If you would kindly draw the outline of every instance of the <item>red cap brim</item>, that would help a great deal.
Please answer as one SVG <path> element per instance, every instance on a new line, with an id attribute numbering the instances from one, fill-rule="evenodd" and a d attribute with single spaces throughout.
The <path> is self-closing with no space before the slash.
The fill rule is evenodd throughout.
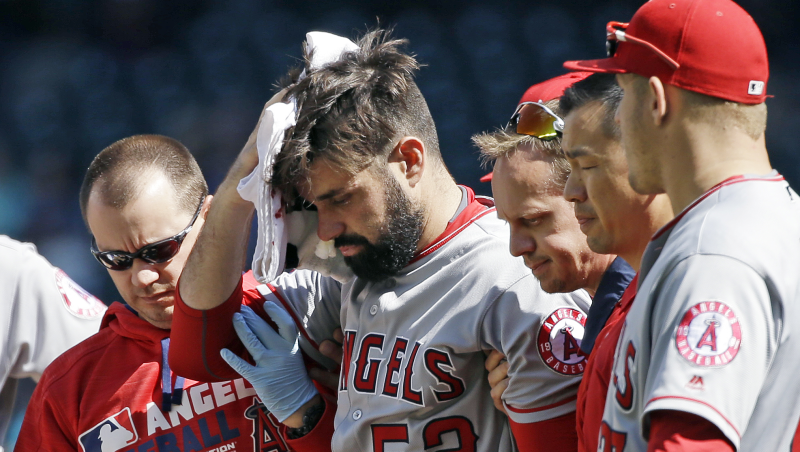
<path id="1" fill-rule="evenodd" d="M 493 176 L 493 172 L 491 172 L 483 176 L 479 179 L 481 183 L 482 182 L 489 182 L 491 181 Z"/>
<path id="2" fill-rule="evenodd" d="M 563 67 L 573 71 L 584 71 L 600 73 L 625 73 L 629 71 L 620 65 L 618 59 L 612 57 L 601 59 L 568 61 L 563 64 Z"/>

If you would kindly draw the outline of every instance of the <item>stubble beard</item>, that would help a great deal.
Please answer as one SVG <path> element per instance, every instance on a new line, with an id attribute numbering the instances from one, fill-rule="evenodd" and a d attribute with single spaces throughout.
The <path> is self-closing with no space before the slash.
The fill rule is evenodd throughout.
<path id="1" fill-rule="evenodd" d="M 548 293 L 553 294 L 558 293 L 562 293 L 566 292 L 566 282 L 562 279 L 555 278 L 555 279 L 544 281 L 540 280 L 540 284 L 543 290 Z"/>

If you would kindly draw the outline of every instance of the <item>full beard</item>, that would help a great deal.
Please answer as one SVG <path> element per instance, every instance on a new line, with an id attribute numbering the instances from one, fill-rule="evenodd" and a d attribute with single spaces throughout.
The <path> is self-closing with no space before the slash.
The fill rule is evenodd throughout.
<path id="1" fill-rule="evenodd" d="M 376 243 L 371 243 L 363 236 L 356 234 L 349 234 L 340 236 L 335 239 L 335 246 L 354 245 L 362 246 L 362 251 L 355 255 L 344 258 L 345 262 L 357 277 L 373 282 L 380 281 L 396 275 L 409 263 L 415 254 L 422 233 L 423 217 L 422 210 L 413 204 L 393 177 L 389 174 L 387 178 L 386 197 L 387 211 L 385 223 L 381 225 Z"/>

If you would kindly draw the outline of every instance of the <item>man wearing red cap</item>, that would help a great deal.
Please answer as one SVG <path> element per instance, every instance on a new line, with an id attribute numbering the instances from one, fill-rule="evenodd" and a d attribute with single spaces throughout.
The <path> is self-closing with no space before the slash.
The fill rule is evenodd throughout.
<path id="1" fill-rule="evenodd" d="M 628 182 L 628 169 L 620 139 L 620 132 L 614 117 L 623 93 L 612 74 L 594 74 L 570 87 L 560 99 L 565 125 L 562 147 L 572 169 L 564 190 L 564 197 L 575 204 L 575 215 L 581 222 L 581 229 L 586 235 L 589 246 L 594 252 L 616 254 L 638 271 L 640 267 L 642 255 L 652 235 L 673 217 L 670 201 L 666 195 L 642 195 L 635 192 Z M 616 345 L 626 316 L 636 293 L 637 278 L 633 278 L 619 301 L 612 306 L 597 307 L 597 301 L 593 304 L 587 324 L 602 325 L 587 362 L 586 370 L 578 392 L 577 425 L 580 452 L 598 451 L 598 435 L 604 410 Z"/>
<path id="2" fill-rule="evenodd" d="M 508 130 L 476 136 L 486 156 L 501 148 L 507 151 L 500 159 L 493 179 L 498 210 L 508 212 L 535 206 L 552 217 L 563 215 L 564 219 L 550 222 L 564 226 L 550 228 L 547 223 L 528 228 L 515 228 L 512 218 L 512 243 L 525 241 L 526 236 L 541 239 L 527 241 L 539 245 L 534 253 L 548 253 L 548 244 L 554 242 L 570 249 L 588 249 L 583 255 L 594 255 L 602 258 L 575 262 L 572 268 L 594 264 L 600 276 L 585 280 L 576 277 L 578 272 L 564 272 L 572 285 L 580 284 L 594 296 L 581 343 L 581 350 L 588 355 L 584 376 L 579 389 L 576 414 L 579 451 L 597 451 L 597 434 L 601 422 L 615 346 L 621 324 L 635 293 L 635 282 L 631 283 L 633 272 L 627 262 L 638 270 L 642 252 L 652 234 L 672 217 L 671 207 L 665 195 L 638 195 L 627 182 L 627 168 L 619 139 L 619 132 L 613 117 L 623 93 L 612 77 L 598 74 L 576 73 L 569 77 L 558 77 L 531 87 L 519 103 L 541 98 L 548 99 L 547 105 L 564 115 L 563 153 L 556 140 L 547 141 Z M 493 352 L 487 360 L 495 403 L 502 409 L 501 395 L 507 383 L 504 379 L 508 365 L 500 361 L 501 355 Z M 531 191 L 524 188 L 508 189 L 510 169 L 519 174 L 519 169 L 537 165 L 544 173 L 538 176 L 532 171 L 527 172 L 524 187 L 542 187 Z M 535 153 L 552 154 L 554 178 L 550 177 L 547 164 L 528 157 Z M 552 288 L 553 275 L 544 275 L 543 287 Z M 546 190 L 551 179 L 563 181 L 554 189 Z M 569 240 L 561 239 L 569 230 L 579 238 Z M 497 146 L 500 141 L 519 144 L 515 146 Z M 620 256 L 609 266 L 613 253 Z M 567 88 L 561 99 L 556 98 Z"/>
<path id="3" fill-rule="evenodd" d="M 494 163 L 492 187 L 498 214 L 510 224 L 510 253 L 515 256 L 521 256 L 546 291 L 552 293 L 584 289 L 594 296 L 602 278 L 615 256 L 600 255 L 590 250 L 573 211 L 573 205 L 563 198 L 563 188 L 571 169 L 561 149 L 560 137 L 564 122 L 559 117 L 558 99 L 567 87 L 589 75 L 589 72 L 566 74 L 532 86 L 524 93 L 508 126 L 495 132 L 476 135 L 472 139 L 480 149 L 483 159 Z"/>
<path id="4" fill-rule="evenodd" d="M 800 368 L 800 340 L 789 333 L 800 324 L 800 208 L 797 195 L 770 165 L 765 147 L 767 58 L 763 37 L 751 17 L 730 0 L 652 0 L 639 9 L 629 24 L 610 23 L 608 40 L 611 59 L 565 63 L 568 68 L 616 74 L 625 94 L 617 113 L 634 190 L 644 194 L 668 193 L 676 218 L 654 235 L 642 259 L 638 291 L 619 340 L 599 438 L 601 450 L 789 450 L 800 415 L 798 372 Z"/>

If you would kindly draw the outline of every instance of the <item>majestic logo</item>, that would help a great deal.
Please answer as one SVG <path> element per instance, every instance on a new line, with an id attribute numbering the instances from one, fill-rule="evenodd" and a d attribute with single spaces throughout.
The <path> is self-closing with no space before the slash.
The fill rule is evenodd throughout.
<path id="1" fill-rule="evenodd" d="M 739 350 L 742 338 L 740 324 L 734 312 L 725 304 L 717 301 L 709 301 L 699 303 L 691 307 L 684 315 L 677 330 L 676 337 L 676 345 L 680 354 L 686 359 L 694 364 L 701 366 L 724 366 L 734 359 Z"/>
<path id="2" fill-rule="evenodd" d="M 77 317 L 87 319 L 97 318 L 103 314 L 105 310 L 105 305 L 98 299 L 86 291 L 71 279 L 65 272 L 60 269 L 56 269 L 55 276 L 55 282 L 63 298 L 65 306 L 69 312 Z"/>
<path id="3" fill-rule="evenodd" d="M 586 318 L 585 314 L 576 309 L 570 308 L 559 308 L 542 321 L 538 336 L 538 348 L 540 356 L 547 366 L 558 373 L 566 375 L 575 375 L 582 374 L 585 368 L 585 356 L 580 349 L 580 344 L 583 337 Z"/>
<path id="4" fill-rule="evenodd" d="M 79 436 L 79 441 L 84 452 L 115 452 L 135 443 L 139 439 L 132 421 L 130 409 L 126 408 L 114 415 L 105 419 L 91 429 L 85 432 Z"/>
<path id="5" fill-rule="evenodd" d="M 703 391 L 704 389 L 704 381 L 702 377 L 696 375 L 692 377 L 692 379 L 684 386 L 689 389 L 693 389 Z"/>

